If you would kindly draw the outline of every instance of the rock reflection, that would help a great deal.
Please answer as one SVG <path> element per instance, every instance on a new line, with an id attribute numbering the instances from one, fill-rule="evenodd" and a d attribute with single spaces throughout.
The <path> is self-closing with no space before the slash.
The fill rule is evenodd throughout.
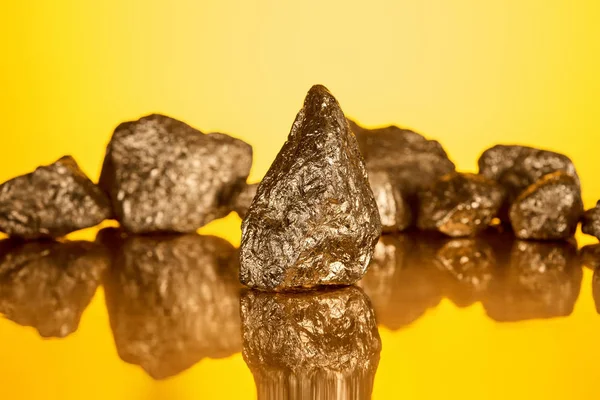
<path id="1" fill-rule="evenodd" d="M 367 296 L 357 286 L 334 290 L 303 293 L 271 293 L 251 291 L 245 292 L 241 299 L 243 342 L 243 356 L 254 376 L 259 400 L 308 399 L 370 399 L 375 373 L 378 365 L 381 345 L 373 311 Z"/>
<path id="2" fill-rule="evenodd" d="M 83 312 L 92 299 L 101 280 L 102 273 L 109 264 L 109 257 L 103 247 L 94 243 L 79 241 L 64 241 L 40 240 L 24 242 L 11 239 L 0 241 L 0 312 L 7 318 L 21 325 L 34 327 L 42 337 L 64 337 L 77 330 Z"/>
<path id="3" fill-rule="evenodd" d="M 597 268 L 594 272 L 592 280 L 592 292 L 596 310 L 600 315 L 600 270 L 598 269 Z"/>
<path id="4" fill-rule="evenodd" d="M 476 238 L 449 239 L 434 235 L 427 235 L 413 232 L 399 235 L 384 235 L 378 243 L 368 272 L 359 284 L 372 300 L 378 323 L 391 329 L 398 329 L 414 322 L 428 310 L 437 306 L 442 298 L 447 298 L 461 308 L 481 301 L 489 316 L 496 321 L 514 321 L 537 318 L 546 318 L 570 315 L 572 311 L 580 290 L 582 275 L 575 244 L 571 242 L 533 242 L 517 241 L 510 235 L 497 230 L 491 230 Z"/>
<path id="5" fill-rule="evenodd" d="M 498 265 L 495 274 L 483 303 L 488 315 L 493 319 L 499 321 L 517 321 L 529 319 L 558 317 L 571 315 L 579 294 L 582 277 L 582 271 L 578 261 L 576 244 L 569 242 L 537 242 L 515 241 L 512 248 L 508 265 Z"/>
<path id="6" fill-rule="evenodd" d="M 107 307 L 118 353 L 124 361 L 139 365 L 153 378 L 162 379 L 175 375 L 192 366 L 205 357 L 216 358 L 226 357 L 241 351 L 237 252 L 231 244 L 217 237 L 189 234 L 119 237 L 119 232 L 101 232 L 101 241 L 110 242 L 114 250 L 112 267 L 105 281 Z"/>
<path id="7" fill-rule="evenodd" d="M 592 245 L 588 245 L 583 247 L 580 251 L 581 261 L 582 265 L 592 269 L 593 270 L 597 270 L 600 266 L 600 244 L 594 244 Z"/>
<path id="8" fill-rule="evenodd" d="M 422 254 L 429 254 L 430 246 L 437 242 L 436 237 L 423 235 L 417 238 L 412 234 L 402 234 L 398 235 L 386 235 L 382 236 L 376 246 L 368 272 L 359 284 L 372 301 L 378 323 L 394 330 L 410 324 L 419 318 L 430 308 L 436 307 L 442 297 L 440 275 L 432 264 L 432 259 L 423 260 Z"/>
<path id="9" fill-rule="evenodd" d="M 586 245 L 580 251 L 581 263 L 582 265 L 592 269 L 594 271 L 592 279 L 592 292 L 596 310 L 600 315 L 600 244 Z"/>
<path id="10" fill-rule="evenodd" d="M 492 278 L 496 264 L 496 259 L 491 246 L 483 239 L 454 239 L 446 242 L 435 254 L 435 262 L 441 272 L 445 274 L 446 279 L 442 281 L 445 285 L 445 295 L 449 298 L 459 307 L 466 307 L 480 300 L 485 293 Z"/>

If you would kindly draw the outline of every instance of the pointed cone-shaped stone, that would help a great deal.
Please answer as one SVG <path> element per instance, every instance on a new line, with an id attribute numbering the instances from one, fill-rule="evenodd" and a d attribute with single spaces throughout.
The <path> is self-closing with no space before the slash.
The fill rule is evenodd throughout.
<path id="1" fill-rule="evenodd" d="M 311 88 L 293 125 L 287 141 L 261 183 L 243 224 L 240 279 L 244 285 L 264 290 L 285 290 L 330 285 L 352 284 L 359 280 L 365 273 L 381 230 L 381 225 L 376 203 L 369 185 L 364 163 L 354 136 L 337 101 L 325 87 L 318 85 Z"/>

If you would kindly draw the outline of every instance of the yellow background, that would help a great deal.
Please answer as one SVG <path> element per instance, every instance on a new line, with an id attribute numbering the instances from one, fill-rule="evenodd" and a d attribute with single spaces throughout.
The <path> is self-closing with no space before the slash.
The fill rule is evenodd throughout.
<path id="1" fill-rule="evenodd" d="M 557 150 L 573 157 L 581 177 L 587 207 L 600 197 L 600 184 L 597 177 L 600 115 L 600 2 L 593 0 L 371 0 L 367 1 L 285 0 L 154 1 L 4 0 L 0 5 L 0 182 L 71 153 L 90 176 L 97 179 L 106 143 L 117 123 L 158 111 L 183 120 L 204 131 L 223 131 L 254 145 L 255 161 L 250 180 L 260 180 L 284 141 L 305 94 L 312 84 L 324 83 L 338 99 L 347 115 L 368 126 L 393 123 L 412 128 L 440 141 L 461 170 L 473 170 L 480 151 L 498 142 L 522 143 Z M 500 325 L 486 319 L 479 303 L 461 311 L 446 301 L 407 329 L 392 332 L 382 329 L 384 348 L 374 391 L 375 398 L 547 398 L 598 398 L 593 375 L 600 353 L 593 341 L 600 331 L 600 317 L 594 312 L 590 287 L 591 273 L 586 270 L 579 302 L 571 318 Z M 0 324 L 0 397 L 10 399 L 147 399 L 254 398 L 254 382 L 240 355 L 224 360 L 205 360 L 180 376 L 164 382 L 154 382 L 138 368 L 119 361 L 112 341 L 100 291 L 83 317 L 80 331 L 66 340 L 41 341 L 34 332 L 3 320 Z M 231 216 L 204 229 L 239 243 L 239 218 Z M 77 237 L 92 237 L 93 232 L 82 232 Z"/>

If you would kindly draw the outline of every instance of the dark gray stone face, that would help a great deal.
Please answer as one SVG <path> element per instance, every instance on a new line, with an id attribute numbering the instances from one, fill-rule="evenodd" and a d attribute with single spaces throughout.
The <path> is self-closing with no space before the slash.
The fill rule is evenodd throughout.
<path id="1" fill-rule="evenodd" d="M 235 199 L 233 208 L 236 213 L 240 216 L 240 218 L 244 219 L 256 194 L 258 186 L 258 182 L 254 184 L 249 184 L 245 185 Z"/>
<path id="2" fill-rule="evenodd" d="M 399 329 L 409 325 L 425 314 L 428 310 L 436 307 L 442 299 L 442 285 L 439 271 L 433 266 L 430 252 L 420 250 L 417 241 L 422 243 L 430 239 L 424 235 L 412 232 L 403 234 L 391 235 L 383 235 L 376 246 L 368 272 L 358 284 L 365 292 L 372 302 L 378 324 L 393 330 Z"/>
<path id="3" fill-rule="evenodd" d="M 507 186 L 512 193 L 518 193 L 537 181 L 546 175 L 554 172 L 561 171 L 574 178 L 579 187 L 579 179 L 572 161 L 567 157 L 558 153 L 542 150 L 532 149 L 524 152 L 515 160 L 515 163 L 509 171 L 505 171 L 500 178 L 499 181 Z"/>
<path id="4" fill-rule="evenodd" d="M 483 152 L 478 162 L 479 166 L 479 173 L 491 179 L 500 181 L 503 175 L 511 174 L 515 178 L 514 185 L 522 190 L 532 184 L 545 175 L 558 171 L 562 171 L 574 177 L 579 182 L 575 168 L 571 160 L 567 157 L 561 154 L 550 151 L 532 148 L 527 146 L 505 145 L 497 145 Z"/>
<path id="5" fill-rule="evenodd" d="M 583 210 L 580 188 L 575 178 L 563 172 L 559 171 L 543 177 L 520 194 L 511 205 L 509 216 L 516 237 L 523 239 L 550 240 L 569 238 L 574 235 Z"/>
<path id="6" fill-rule="evenodd" d="M 550 151 L 537 149 L 525 146 L 507 145 L 496 145 L 483 153 L 478 162 L 480 174 L 497 181 L 505 188 L 507 195 L 504 204 L 500 213 L 500 217 L 504 222 L 508 222 L 509 218 L 508 214 L 510 206 L 523 191 L 546 175 L 558 171 L 562 171 L 573 177 L 579 187 L 579 179 L 572 161 L 564 155 Z"/>
<path id="7" fill-rule="evenodd" d="M 227 215 L 231 210 L 231 201 L 246 182 L 252 162 L 252 147 L 244 142 L 221 133 L 204 134 L 184 123 L 162 115 L 151 115 L 136 121 L 123 123 L 117 127 L 108 146 L 99 185 L 109 194 L 117 219 L 126 230 L 136 233 L 171 231 L 178 232 L 192 232 L 213 220 Z"/>
<path id="8" fill-rule="evenodd" d="M 323 86 L 314 86 L 308 94 L 286 142 L 258 188 L 257 193 L 242 226 L 241 263 L 240 279 L 243 284 L 254 288 L 277 291 L 331 285 L 353 284 L 364 275 L 381 230 L 379 214 L 356 141 L 336 100 Z"/>
<path id="9" fill-rule="evenodd" d="M 318 291 L 306 293 L 273 293 L 248 291 L 242 296 L 241 305 L 243 341 L 243 357 L 253 374 L 257 387 L 258 399 L 295 399 L 322 398 L 367 399 L 371 397 L 374 377 L 378 365 L 381 348 L 381 343 L 373 311 L 366 295 L 355 286 L 331 291 Z"/>
<path id="10" fill-rule="evenodd" d="M 420 191 L 427 188 L 442 176 L 455 170 L 455 167 L 438 141 L 430 140 L 415 132 L 393 126 L 375 129 L 365 129 L 350 120 L 350 126 L 356 136 L 369 173 L 379 170 L 387 171 L 397 180 L 399 189 L 407 198 L 411 199 Z"/>
<path id="11" fill-rule="evenodd" d="M 489 317 L 498 321 L 518 321 L 523 320 L 567 316 L 571 314 L 579 294 L 582 276 L 582 270 L 578 260 L 576 245 L 572 242 L 556 242 L 552 243 L 519 241 L 515 241 L 511 252 L 509 263 L 498 268 L 483 300 L 483 304 Z"/>
<path id="12" fill-rule="evenodd" d="M 483 152 L 478 161 L 479 170 L 479 174 L 483 175 L 488 178 L 498 181 L 505 172 L 513 168 L 517 159 L 523 154 L 534 151 L 534 149 L 530 147 L 513 145 L 497 145 Z"/>
<path id="13" fill-rule="evenodd" d="M 421 192 L 417 225 L 422 230 L 436 230 L 452 237 L 471 236 L 485 229 L 496 215 L 503 202 L 504 196 L 504 189 L 494 181 L 478 175 L 453 172 L 444 176 L 436 182 L 430 190 Z"/>
<path id="14" fill-rule="evenodd" d="M 30 239 L 60 237 L 77 230 L 97 225 L 104 220 L 111 217 L 110 202 L 103 192 L 80 170 L 74 159 L 66 155 L 51 165 L 38 167 L 34 172 L 14 178 L 0 185 L 0 231 L 12 236 Z"/>
<path id="15" fill-rule="evenodd" d="M 591 235 L 599 239 L 600 239 L 600 200 L 594 208 L 586 211 L 583 215 L 581 220 L 582 224 L 582 232 L 586 234 Z"/>
<path id="16" fill-rule="evenodd" d="M 402 192 L 400 184 L 398 183 L 393 174 L 385 170 L 369 171 L 369 183 L 373 192 L 379 213 L 383 232 L 397 232 L 404 231 L 412 225 L 413 219 L 413 213 L 408 200 Z"/>
<path id="17" fill-rule="evenodd" d="M 194 234 L 174 235 L 135 236 L 113 239 L 113 265 L 105 281 L 106 301 L 116 346 L 120 357 L 127 362 L 139 365 L 153 378 L 162 379 L 175 375 L 192 366 L 205 357 L 216 358 L 227 357 L 241 350 L 239 303 L 239 291 L 237 253 L 231 244 L 220 238 Z M 101 241 L 108 242 L 104 233 Z"/>
<path id="18" fill-rule="evenodd" d="M 77 330 L 83 312 L 92 299 L 101 280 L 102 273 L 108 267 L 110 258 L 103 247 L 93 243 L 75 241 L 71 242 L 39 241 L 21 242 L 10 239 L 0 241 L 0 312 L 7 318 L 21 325 L 34 327 L 42 337 L 65 337 Z"/>

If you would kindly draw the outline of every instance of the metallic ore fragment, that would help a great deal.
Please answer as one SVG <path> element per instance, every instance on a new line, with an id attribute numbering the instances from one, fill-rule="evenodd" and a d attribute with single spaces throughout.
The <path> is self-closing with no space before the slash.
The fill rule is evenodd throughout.
<path id="1" fill-rule="evenodd" d="M 244 219 L 253 200 L 257 192 L 258 184 L 257 183 L 253 184 L 247 184 L 234 199 L 234 203 L 233 208 L 236 213 L 240 216 L 240 218 Z"/>
<path id="2" fill-rule="evenodd" d="M 437 230 L 452 237 L 472 236 L 486 228 L 497 213 L 503 201 L 505 191 L 497 183 L 480 175 L 468 174 L 454 172 L 444 176 L 434 184 L 431 190 L 423 191 L 420 196 L 417 226 L 424 230 Z"/>
<path id="3" fill-rule="evenodd" d="M 526 146 L 504 145 L 497 145 L 485 151 L 479 159 L 479 173 L 489 178 L 500 182 L 507 192 L 505 202 L 498 216 L 506 223 L 509 219 L 508 212 L 510 206 L 519 195 L 528 187 L 533 184 L 545 175 L 558 171 L 562 171 L 573 177 L 579 187 L 579 179 L 572 161 L 567 157 L 561 154 L 545 150 L 536 149 Z"/>
<path id="4" fill-rule="evenodd" d="M 76 331 L 82 314 L 94 295 L 101 280 L 102 273 L 109 265 L 108 253 L 100 246 L 94 243 L 77 241 L 69 242 L 41 241 L 19 242 L 12 239 L 0 241 L 0 312 L 7 318 L 21 325 L 34 327 L 42 337 L 64 337 Z"/>
<path id="5" fill-rule="evenodd" d="M 331 291 L 319 291 L 307 293 L 272 293 L 249 291 L 242 296 L 241 306 L 243 343 L 243 356 L 254 376 L 258 400 L 341 399 L 370 399 L 375 373 L 378 365 L 381 345 L 374 314 L 367 296 L 358 288 L 350 287 Z"/>
<path id="6" fill-rule="evenodd" d="M 428 241 L 428 236 L 411 234 L 387 235 L 382 236 L 376 246 L 368 272 L 358 284 L 371 299 L 375 312 L 378 324 L 385 326 L 390 329 L 396 330 L 409 325 L 424 315 L 427 310 L 436 307 L 442 298 L 442 288 L 440 280 L 440 274 L 430 261 L 421 256 L 427 252 L 417 252 L 417 241 Z"/>
<path id="7" fill-rule="evenodd" d="M 107 307 L 118 353 L 124 361 L 139 365 L 155 379 L 163 379 L 175 375 L 192 366 L 205 357 L 217 358 L 226 357 L 241 350 L 239 306 L 239 283 L 237 279 L 237 253 L 231 244 L 217 237 L 188 234 L 184 235 L 137 236 L 125 237 L 113 245 L 116 249 L 111 270 L 105 282 Z M 106 234 L 102 234 L 101 240 L 107 241 Z"/>
<path id="8" fill-rule="evenodd" d="M 593 209 L 588 210 L 583 214 L 582 219 L 582 232 L 586 234 L 591 235 L 599 239 L 600 239 L 600 200 Z"/>
<path id="9" fill-rule="evenodd" d="M 478 161 L 479 173 L 490 179 L 499 180 L 500 178 L 506 171 L 511 169 L 521 154 L 534 151 L 534 149 L 526 146 L 508 145 L 497 145 L 483 152 Z"/>
<path id="10" fill-rule="evenodd" d="M 562 171 L 575 178 L 579 184 L 579 180 L 575 168 L 571 160 L 567 157 L 561 154 L 550 151 L 537 149 L 525 146 L 507 145 L 497 145 L 483 152 L 478 162 L 479 166 L 479 173 L 491 179 L 498 180 L 502 180 L 502 175 L 512 174 L 514 179 L 513 184 L 521 190 L 523 190 L 545 175 L 558 171 Z"/>
<path id="11" fill-rule="evenodd" d="M 447 274 L 447 283 L 445 293 L 458 307 L 466 307 L 480 300 L 485 294 L 492 279 L 496 265 L 496 258 L 492 248 L 486 241 L 479 239 L 454 239 L 449 241 L 436 253 L 435 262 L 439 269 Z"/>
<path id="12" fill-rule="evenodd" d="M 352 284 L 359 280 L 365 273 L 381 230 L 379 214 L 356 141 L 336 100 L 322 85 L 311 88 L 295 121 L 287 141 L 259 186 L 254 200 L 242 225 L 241 264 L 240 279 L 243 284 L 255 288 L 278 291 L 299 288 L 310 288 L 322 285 Z"/>
<path id="13" fill-rule="evenodd" d="M 14 178 L 0 185 L 0 231 L 9 235 L 32 239 L 47 237 L 60 237 L 77 230 L 97 225 L 104 220 L 111 217 L 110 202 L 102 191 L 81 171 L 73 158 L 69 156 L 65 156 L 50 165 L 38 167 L 34 172 Z"/>
<path id="14" fill-rule="evenodd" d="M 99 184 L 110 196 L 117 219 L 126 230 L 136 233 L 144 233 L 161 231 L 192 232 L 211 221 L 226 215 L 231 211 L 231 201 L 247 180 L 252 160 L 252 148 L 244 142 L 221 133 L 204 134 L 184 123 L 162 115 L 151 115 L 136 121 L 123 123 L 117 127 L 108 146 Z"/>
<path id="15" fill-rule="evenodd" d="M 394 177 L 390 172 L 383 170 L 369 171 L 369 182 L 373 192 L 379 213 L 383 232 L 397 232 L 405 230 L 411 226 L 413 219 L 412 210 L 405 196 L 401 191 L 398 183 Z"/>
<path id="16" fill-rule="evenodd" d="M 529 319 L 558 317 L 571 315 L 579 294 L 582 276 L 582 271 L 578 261 L 576 244 L 569 242 L 557 242 L 553 243 L 516 241 L 512 249 L 509 265 L 499 265 L 485 297 L 483 303 L 488 315 L 493 319 L 499 321 L 517 321 Z"/>
<path id="17" fill-rule="evenodd" d="M 521 239 L 551 240 L 568 238 L 574 235 L 583 210 L 580 187 L 574 177 L 559 171 L 546 175 L 521 193 L 511 206 L 510 211 L 510 221 L 516 236 Z"/>
<path id="18" fill-rule="evenodd" d="M 393 126 L 375 129 L 365 129 L 350 120 L 350 126 L 356 135 L 360 148 L 369 172 L 376 170 L 385 170 L 393 173 L 400 184 L 405 195 L 411 197 L 419 191 L 428 187 L 438 178 L 450 172 L 454 171 L 455 167 L 440 144 L 436 141 L 427 139 L 415 132 Z"/>

